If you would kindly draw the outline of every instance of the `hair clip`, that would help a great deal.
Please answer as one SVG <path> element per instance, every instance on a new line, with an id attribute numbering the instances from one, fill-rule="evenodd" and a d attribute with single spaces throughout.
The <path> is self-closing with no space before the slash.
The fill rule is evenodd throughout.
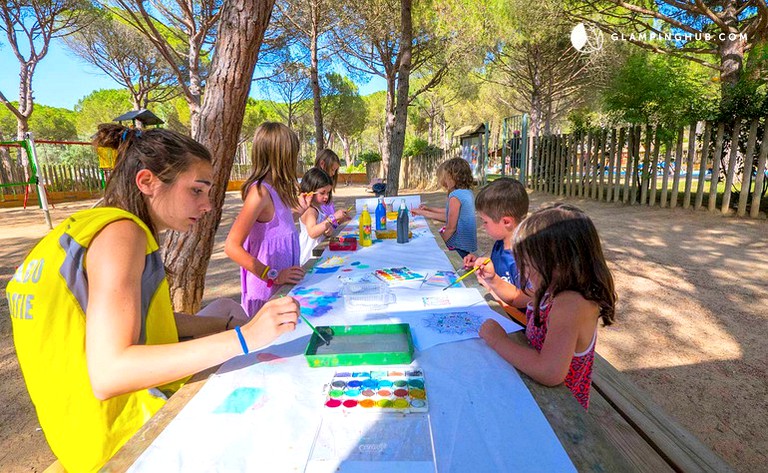
<path id="1" fill-rule="evenodd" d="M 126 128 L 123 132 L 121 137 L 121 141 L 125 141 L 126 140 L 129 129 Z"/>

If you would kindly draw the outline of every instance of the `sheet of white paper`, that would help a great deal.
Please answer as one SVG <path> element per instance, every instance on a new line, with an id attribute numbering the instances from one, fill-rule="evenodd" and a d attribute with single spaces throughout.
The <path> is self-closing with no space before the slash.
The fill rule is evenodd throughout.
<path id="1" fill-rule="evenodd" d="M 477 290 L 473 288 L 451 288 L 444 291 L 440 290 L 418 291 L 399 298 L 403 303 L 387 311 L 390 319 L 398 323 L 409 323 L 416 347 L 421 351 L 439 344 L 479 337 L 478 331 L 483 322 L 488 319 L 496 320 L 508 333 L 522 330 L 522 327 L 491 309 Z"/>

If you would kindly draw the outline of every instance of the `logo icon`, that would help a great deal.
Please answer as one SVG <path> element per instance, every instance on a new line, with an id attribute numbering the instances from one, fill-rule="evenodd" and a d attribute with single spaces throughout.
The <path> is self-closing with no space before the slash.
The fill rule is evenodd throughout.
<path id="1" fill-rule="evenodd" d="M 603 46 L 603 33 L 593 25 L 586 25 L 583 23 L 578 23 L 572 30 L 570 36 L 571 43 L 576 50 L 582 53 L 592 53 L 600 50 Z"/>

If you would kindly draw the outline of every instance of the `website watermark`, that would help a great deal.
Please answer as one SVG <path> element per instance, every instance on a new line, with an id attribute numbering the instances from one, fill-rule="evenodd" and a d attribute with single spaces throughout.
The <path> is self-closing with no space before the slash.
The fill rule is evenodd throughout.
<path id="1" fill-rule="evenodd" d="M 612 33 L 607 37 L 614 41 L 670 41 L 679 42 L 702 41 L 748 41 L 748 33 L 719 33 L 699 32 L 695 33 L 681 32 L 668 33 L 646 32 L 635 32 L 630 34 L 618 33 Z M 578 23 L 571 31 L 570 38 L 572 46 L 578 51 L 584 53 L 592 53 L 603 49 L 606 34 L 593 24 Z"/>

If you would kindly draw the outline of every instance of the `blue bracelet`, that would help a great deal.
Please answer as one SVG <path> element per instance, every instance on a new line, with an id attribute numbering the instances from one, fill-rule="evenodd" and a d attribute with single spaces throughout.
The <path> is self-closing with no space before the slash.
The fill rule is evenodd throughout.
<path id="1" fill-rule="evenodd" d="M 249 352 L 249 350 L 247 344 L 239 326 L 236 326 L 234 329 L 237 334 L 240 343 L 243 351 L 246 356 Z"/>

